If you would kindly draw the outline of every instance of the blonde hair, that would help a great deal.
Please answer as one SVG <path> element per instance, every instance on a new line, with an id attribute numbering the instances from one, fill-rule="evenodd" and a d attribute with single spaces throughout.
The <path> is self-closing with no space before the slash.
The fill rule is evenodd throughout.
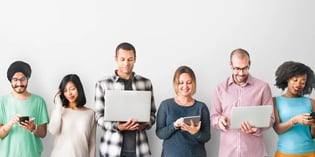
<path id="1" fill-rule="evenodd" d="M 175 72 L 173 79 L 173 87 L 175 91 L 176 95 L 178 92 L 178 91 L 177 87 L 179 83 L 179 78 L 181 74 L 185 73 L 189 74 L 192 80 L 192 95 L 195 94 L 196 90 L 196 77 L 193 71 L 190 67 L 186 66 L 180 66 L 180 68 L 179 66 Z"/>

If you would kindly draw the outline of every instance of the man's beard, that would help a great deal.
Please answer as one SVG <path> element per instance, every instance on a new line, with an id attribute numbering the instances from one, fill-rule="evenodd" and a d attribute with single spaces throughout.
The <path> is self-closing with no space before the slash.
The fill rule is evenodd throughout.
<path id="1" fill-rule="evenodd" d="M 12 87 L 16 93 L 21 94 L 22 94 L 26 91 L 27 85 L 15 85 L 17 86 L 12 86 Z"/>

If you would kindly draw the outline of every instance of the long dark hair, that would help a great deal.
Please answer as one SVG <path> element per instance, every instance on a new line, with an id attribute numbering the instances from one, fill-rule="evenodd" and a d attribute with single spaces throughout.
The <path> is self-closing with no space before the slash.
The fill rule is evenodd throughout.
<path id="1" fill-rule="evenodd" d="M 75 86 L 76 87 L 78 92 L 78 96 L 76 101 L 76 105 L 77 107 L 81 107 L 85 105 L 86 103 L 86 97 L 84 91 L 83 86 L 78 75 L 74 74 L 69 74 L 65 76 L 64 77 L 61 82 L 59 86 L 60 95 L 62 102 L 62 103 L 64 107 L 68 107 L 69 106 L 69 102 L 64 96 L 64 90 L 68 82 L 72 82 Z"/>

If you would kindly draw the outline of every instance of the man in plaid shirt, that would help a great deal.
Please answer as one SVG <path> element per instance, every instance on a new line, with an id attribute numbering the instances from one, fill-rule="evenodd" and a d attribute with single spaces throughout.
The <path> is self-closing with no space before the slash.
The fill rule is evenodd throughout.
<path id="1" fill-rule="evenodd" d="M 133 45 L 129 43 L 120 43 L 116 49 L 115 60 L 118 66 L 113 75 L 104 78 L 96 83 L 95 94 L 96 115 L 96 119 L 98 124 L 102 129 L 104 133 L 101 138 L 100 149 L 100 157 L 145 157 L 150 156 L 151 152 L 150 151 L 147 135 L 145 130 L 150 129 L 155 122 L 156 117 L 155 115 L 156 109 L 154 101 L 153 92 L 153 88 L 150 80 L 141 76 L 136 74 L 133 71 L 134 64 L 136 60 L 136 51 Z M 105 122 L 104 119 L 105 98 L 105 94 L 107 90 L 114 90 L 134 90 L 151 91 L 151 109 L 150 122 L 143 123 L 143 122 L 140 123 L 133 119 L 131 119 L 126 122 Z"/>

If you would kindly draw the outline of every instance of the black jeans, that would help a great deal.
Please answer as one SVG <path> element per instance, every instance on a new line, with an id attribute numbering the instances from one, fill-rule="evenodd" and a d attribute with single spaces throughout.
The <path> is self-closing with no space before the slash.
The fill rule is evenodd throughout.
<path id="1" fill-rule="evenodd" d="M 122 152 L 121 157 L 136 157 L 136 153 L 125 153 L 127 152 L 123 153 Z"/>
<path id="2" fill-rule="evenodd" d="M 120 155 L 122 156 L 120 157 L 136 157 L 136 154 L 134 153 L 125 153 Z M 105 157 L 105 156 L 100 153 L 100 157 Z"/>

